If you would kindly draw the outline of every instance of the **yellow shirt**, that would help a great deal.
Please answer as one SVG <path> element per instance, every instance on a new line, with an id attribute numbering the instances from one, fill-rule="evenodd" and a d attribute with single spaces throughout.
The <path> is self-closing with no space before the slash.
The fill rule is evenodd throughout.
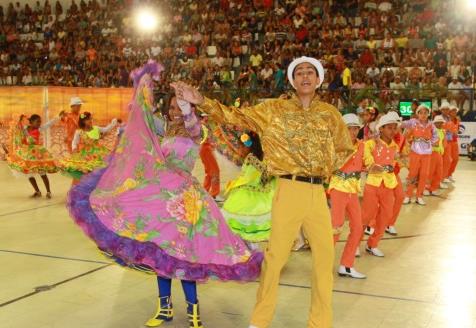
<path id="1" fill-rule="evenodd" d="M 319 101 L 315 96 L 308 109 L 304 109 L 298 98 L 294 96 L 290 99 L 271 99 L 251 107 L 238 108 L 225 106 L 217 101 L 206 98 L 199 110 L 209 114 L 213 120 L 222 124 L 226 123 L 259 133 L 264 154 L 264 160 L 271 175 L 283 175 L 290 174 L 304 176 L 318 176 L 328 179 L 335 170 L 340 168 L 353 153 L 353 147 L 348 130 L 342 119 L 341 115 L 335 107 L 327 103 Z"/>
<path id="2" fill-rule="evenodd" d="M 341 192 L 349 193 L 353 193 L 358 194 L 361 190 L 361 181 L 360 177 L 346 178 L 346 179 L 341 176 L 334 174 L 331 178 L 328 190 L 334 189 Z M 361 173 L 363 164 L 363 149 L 364 144 L 359 140 L 354 146 L 354 152 L 352 156 L 344 166 L 341 171 L 345 168 L 347 168 L 346 173 L 348 173 L 348 171 Z"/>
<path id="3" fill-rule="evenodd" d="M 351 71 L 348 67 L 346 68 L 345 68 L 342 74 L 342 81 L 344 86 L 350 86 L 351 84 Z"/>
<path id="4" fill-rule="evenodd" d="M 391 144 L 386 144 L 383 140 L 379 139 L 378 141 L 374 139 L 370 139 L 365 142 L 364 151 L 364 164 L 369 169 L 374 163 L 382 166 L 389 165 L 395 166 L 396 162 L 396 157 L 398 154 L 398 145 L 392 140 Z M 372 186 L 379 187 L 383 181 L 384 186 L 390 189 L 394 189 L 398 184 L 398 182 L 395 173 L 385 171 L 381 173 L 369 173 L 367 177 L 366 183 Z"/>

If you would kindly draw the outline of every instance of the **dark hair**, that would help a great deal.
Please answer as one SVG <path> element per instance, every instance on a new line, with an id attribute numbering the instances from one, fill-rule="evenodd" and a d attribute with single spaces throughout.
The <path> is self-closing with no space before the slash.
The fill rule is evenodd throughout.
<path id="1" fill-rule="evenodd" d="M 87 120 L 91 119 L 92 117 L 91 113 L 89 112 L 85 112 L 80 115 L 79 124 L 79 128 L 83 129 L 87 126 L 85 124 Z"/>
<path id="2" fill-rule="evenodd" d="M 250 132 L 249 135 L 252 142 L 252 144 L 250 147 L 250 152 L 261 161 L 262 161 L 264 156 L 260 140 L 259 135 L 252 132 Z"/>
<path id="3" fill-rule="evenodd" d="M 27 116 L 23 114 L 21 114 L 18 121 L 20 124 L 24 118 L 27 118 Z"/>
<path id="4" fill-rule="evenodd" d="M 318 73 L 317 68 L 313 65 L 311 63 L 311 65 L 315 72 L 317 77 L 320 77 Z M 295 76 L 295 72 L 299 65 L 297 65 L 294 69 L 292 73 L 292 77 L 294 80 Z"/>
<path id="5" fill-rule="evenodd" d="M 371 122 L 376 121 L 377 118 L 379 114 L 379 110 L 375 107 L 368 107 L 367 110 L 373 117 Z"/>
<path id="6" fill-rule="evenodd" d="M 30 116 L 28 120 L 29 120 L 30 124 L 38 120 L 42 120 L 41 119 L 40 115 L 36 114 L 34 114 Z"/>

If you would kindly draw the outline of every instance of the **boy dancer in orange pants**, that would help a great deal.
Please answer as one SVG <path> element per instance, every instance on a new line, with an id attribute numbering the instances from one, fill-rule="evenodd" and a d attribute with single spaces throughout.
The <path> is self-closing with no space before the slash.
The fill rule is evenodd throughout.
<path id="1" fill-rule="evenodd" d="M 345 214 L 348 213 L 350 232 L 346 242 L 338 271 L 338 275 L 359 279 L 366 279 L 365 275 L 355 270 L 353 266 L 354 264 L 356 251 L 359 246 L 363 230 L 361 214 L 361 209 L 358 194 L 360 190 L 360 175 L 363 168 L 363 163 L 364 143 L 356 138 L 361 126 L 357 115 L 353 114 L 345 114 L 343 119 L 348 128 L 354 146 L 355 152 L 351 158 L 338 170 L 332 176 L 330 182 L 329 189 L 331 204 L 331 215 L 334 232 L 334 243 L 338 242 L 345 219 Z"/>
<path id="2" fill-rule="evenodd" d="M 214 198 L 217 199 L 220 192 L 220 169 L 214 154 L 214 147 L 209 136 L 205 141 L 201 144 L 199 154 L 202 162 L 204 166 L 205 176 L 203 184 L 204 189 Z M 202 121 L 203 127 L 208 130 L 206 126 L 208 120 L 208 116 L 203 116 Z"/>
<path id="3" fill-rule="evenodd" d="M 457 166 L 459 159 L 459 151 L 458 136 L 460 120 L 457 116 L 459 110 L 456 106 L 451 106 L 449 113 L 449 118 L 451 123 L 451 140 L 448 141 L 447 147 L 449 147 L 451 152 L 451 162 L 449 166 L 446 178 L 451 182 L 456 182 L 452 176 Z"/>
<path id="4" fill-rule="evenodd" d="M 389 113 L 381 117 L 378 122 L 376 127 L 380 134 L 380 139 L 372 139 L 365 142 L 364 151 L 364 162 L 369 171 L 364 191 L 362 209 L 363 217 L 363 224 L 367 226 L 374 217 L 376 221 L 374 233 L 370 236 L 367 242 L 366 251 L 371 254 L 378 257 L 383 257 L 384 254 L 378 247 L 379 242 L 382 237 L 385 230 L 392 217 L 394 201 L 394 190 L 397 186 L 398 182 L 394 170 L 395 165 L 398 152 L 398 146 L 393 140 L 398 128 L 399 122 L 393 114 Z"/>
<path id="5" fill-rule="evenodd" d="M 440 107 L 442 115 L 445 120 L 443 127 L 445 131 L 445 144 L 443 156 L 443 182 L 441 186 L 444 189 L 448 188 L 447 183 L 452 182 L 448 179 L 449 175 L 450 168 L 452 161 L 452 153 L 450 143 L 453 139 L 453 134 L 457 129 L 451 119 L 449 114 L 451 105 L 445 100 Z"/>
<path id="6" fill-rule="evenodd" d="M 394 137 L 394 142 L 397 144 L 399 152 L 399 157 L 397 162 L 395 165 L 394 172 L 398 182 L 397 186 L 394 190 L 394 204 L 392 213 L 392 217 L 387 226 L 385 232 L 391 235 L 395 236 L 398 234 L 395 225 L 400 213 L 402 205 L 405 195 L 403 189 L 403 185 L 399 175 L 401 168 L 406 167 L 408 168 L 408 153 L 406 139 L 402 132 L 398 131 Z M 365 232 L 368 235 L 372 235 L 374 231 L 375 223 L 375 218 L 370 221 L 370 225 L 366 227 Z M 393 115 L 395 119 L 400 123 L 403 119 L 395 112 L 390 112 L 390 115 Z M 360 256 L 360 252 L 358 251 L 356 256 Z"/>
<path id="7" fill-rule="evenodd" d="M 431 158 L 430 170 L 429 175 L 429 180 L 430 184 L 428 190 L 425 191 L 425 195 L 433 195 L 437 196 L 441 194 L 439 190 L 443 177 L 443 155 L 446 143 L 445 136 L 445 130 L 442 128 L 444 123 L 446 122 L 443 116 L 439 115 L 434 118 L 433 122 L 436 128 L 438 139 L 437 144 L 433 146 Z"/>

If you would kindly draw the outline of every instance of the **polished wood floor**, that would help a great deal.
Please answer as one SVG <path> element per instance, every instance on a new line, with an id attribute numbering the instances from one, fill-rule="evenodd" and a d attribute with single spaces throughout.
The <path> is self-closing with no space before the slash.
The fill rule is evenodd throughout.
<path id="1" fill-rule="evenodd" d="M 155 310 L 157 295 L 155 277 L 124 269 L 112 264 L 98 254 L 94 245 L 70 219 L 64 205 L 64 199 L 70 183 L 68 179 L 58 174 L 51 176 L 54 199 L 28 199 L 31 187 L 25 179 L 14 178 L 5 163 L 0 162 L 1 195 L 0 205 L 0 328 L 33 327 L 37 328 L 56 327 L 120 328 L 141 327 Z M 428 206 L 409 205 L 404 207 L 397 225 L 399 237 L 386 237 L 380 247 L 387 256 L 382 259 L 364 255 L 356 261 L 356 268 L 369 276 L 361 281 L 336 277 L 334 299 L 334 327 L 367 328 L 476 328 L 476 163 L 462 158 L 457 172 L 455 187 L 445 191 L 442 197 L 427 197 Z M 246 328 L 255 297 L 257 283 L 245 284 L 213 282 L 199 287 L 203 323 L 208 328 Z M 293 328 L 306 327 L 309 300 L 310 252 L 293 253 L 281 277 L 280 297 L 272 328 Z M 179 284 L 174 283 L 176 319 L 163 327 L 187 327 L 184 302 Z M 236 174 L 236 169 L 222 164 L 222 178 L 224 182 Z M 341 252 L 344 243 L 338 243 L 337 254 Z M 199 165 L 196 170 L 199 177 L 203 173 Z"/>

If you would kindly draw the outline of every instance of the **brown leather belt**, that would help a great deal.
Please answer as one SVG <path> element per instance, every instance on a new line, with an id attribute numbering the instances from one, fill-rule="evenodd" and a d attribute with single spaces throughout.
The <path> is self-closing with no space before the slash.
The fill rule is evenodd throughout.
<path id="1" fill-rule="evenodd" d="M 304 182 L 312 184 L 322 184 L 324 183 L 324 179 L 321 177 L 316 176 L 314 177 L 303 176 L 299 176 L 288 174 L 290 175 L 283 175 L 279 177 L 281 178 L 296 181 Z"/>

